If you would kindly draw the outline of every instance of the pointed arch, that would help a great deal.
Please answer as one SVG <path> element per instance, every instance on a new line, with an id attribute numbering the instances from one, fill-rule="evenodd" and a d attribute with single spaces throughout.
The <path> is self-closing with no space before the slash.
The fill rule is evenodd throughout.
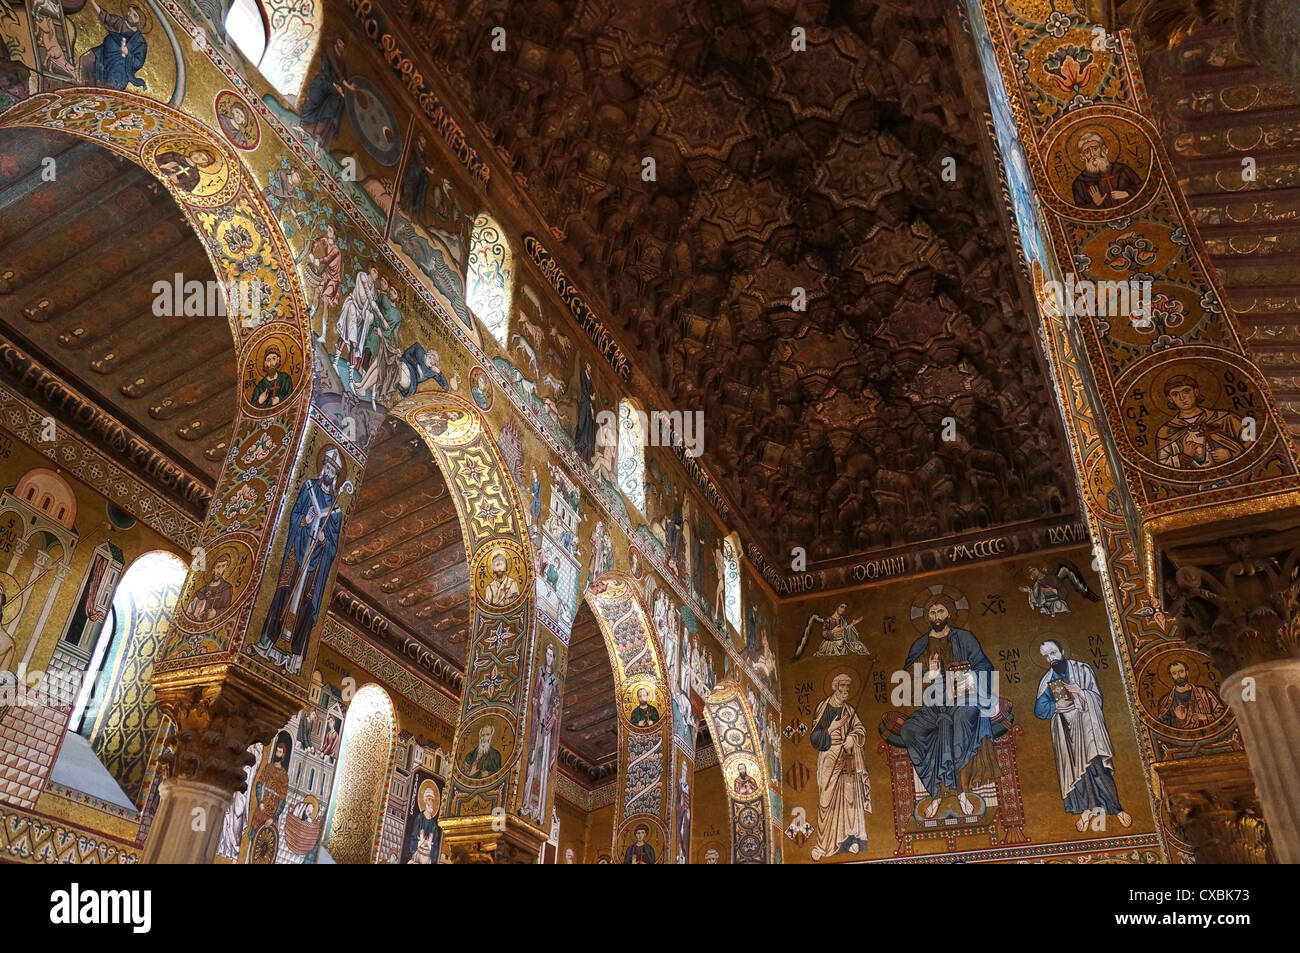
<path id="1" fill-rule="evenodd" d="M 181 212 L 202 241 L 217 278 L 223 283 L 224 305 L 238 351 L 260 329 L 274 323 L 288 325 L 296 335 L 296 343 L 309 355 L 305 304 L 291 250 L 247 168 L 218 133 L 192 117 L 142 95 L 109 89 L 73 88 L 35 94 L 0 115 L 0 129 L 20 127 L 47 129 L 95 142 L 146 169 L 171 193 Z M 158 157 L 177 150 L 189 155 L 202 150 L 211 159 L 192 188 L 179 176 L 169 176 Z M 308 398 L 311 390 L 295 381 L 295 397 Z M 236 293 L 248 293 L 242 301 Z M 219 220 L 212 212 L 221 209 Z"/>
<path id="2" fill-rule="evenodd" d="M 357 690 L 348 706 L 343 728 L 338 767 L 326 822 L 325 846 L 338 863 L 374 863 L 377 859 L 385 800 L 397 744 L 397 723 L 393 704 L 387 692 L 377 684 L 369 683 Z"/>
<path id="3" fill-rule="evenodd" d="M 424 439 L 445 477 L 460 520 L 470 574 L 471 611 L 461 714 L 453 745 L 453 769 L 444 813 L 449 845 L 453 842 L 458 820 L 489 816 L 495 808 L 518 808 L 522 785 L 513 783 L 520 769 L 524 746 L 523 717 L 535 620 L 535 556 L 514 475 L 504 459 L 488 423 L 473 405 L 449 393 L 420 392 L 396 405 L 390 412 L 406 421 Z M 473 755 L 485 735 L 496 755 L 476 761 Z M 547 832 L 539 827 L 534 833 L 544 842 Z"/>
<path id="4" fill-rule="evenodd" d="M 769 782 L 765 756 L 754 716 L 739 684 L 724 678 L 705 701 L 704 709 L 723 775 L 730 811 L 730 834 L 733 864 L 764 864 L 772 861 L 768 816 L 768 796 Z"/>
<path id="5" fill-rule="evenodd" d="M 513 255 L 504 231 L 490 215 L 483 211 L 476 217 L 472 228 L 465 289 L 466 304 L 502 347 L 506 347 L 509 334 L 509 323 L 513 286 Z"/>
<path id="6" fill-rule="evenodd" d="M 618 709 L 619 755 L 612 845 L 614 862 L 623 863 L 638 853 L 637 830 L 646 827 L 644 842 L 651 847 L 655 864 L 675 861 L 675 818 L 677 765 L 685 756 L 674 748 L 672 702 L 664 656 L 635 579 L 623 571 L 607 571 L 587 589 L 585 599 L 594 614 L 611 657 Z M 693 765 L 693 750 L 687 760 Z"/>

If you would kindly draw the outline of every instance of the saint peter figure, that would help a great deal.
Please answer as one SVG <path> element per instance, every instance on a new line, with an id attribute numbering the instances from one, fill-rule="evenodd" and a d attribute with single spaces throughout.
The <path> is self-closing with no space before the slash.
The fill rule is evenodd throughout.
<path id="1" fill-rule="evenodd" d="M 848 700 L 853 677 L 845 672 L 835 676 L 831 684 L 832 694 L 822 701 L 817 710 L 810 740 L 818 754 L 816 774 L 819 794 L 817 836 L 811 855 L 814 861 L 839 853 L 857 854 L 867 846 L 866 813 L 870 812 L 870 781 L 862 751 L 867 739 L 866 729 Z"/>

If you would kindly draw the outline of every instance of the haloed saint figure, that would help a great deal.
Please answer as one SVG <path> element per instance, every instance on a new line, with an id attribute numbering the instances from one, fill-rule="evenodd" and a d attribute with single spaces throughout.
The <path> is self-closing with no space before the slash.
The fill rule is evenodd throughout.
<path id="1" fill-rule="evenodd" d="M 338 484 L 342 463 L 339 451 L 330 446 L 320 455 L 318 476 L 304 481 L 289 517 L 289 529 L 278 583 L 255 651 L 285 667 L 294 675 L 300 671 L 307 642 L 323 601 L 325 588 L 337 551 L 343 515 L 335 492 L 351 490 L 351 481 L 345 481 L 341 489 Z"/>

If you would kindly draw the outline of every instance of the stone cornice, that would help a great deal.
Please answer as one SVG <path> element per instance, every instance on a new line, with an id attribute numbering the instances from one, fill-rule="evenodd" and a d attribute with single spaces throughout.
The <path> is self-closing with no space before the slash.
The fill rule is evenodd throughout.
<path id="1" fill-rule="evenodd" d="M 212 496 L 210 485 L 205 478 L 189 472 L 107 412 L 87 399 L 66 381 L 48 369 L 10 340 L 0 335 L 0 370 L 19 392 L 32 398 L 54 418 L 125 464 L 159 490 L 180 503 L 187 513 L 200 519 L 205 515 Z"/>

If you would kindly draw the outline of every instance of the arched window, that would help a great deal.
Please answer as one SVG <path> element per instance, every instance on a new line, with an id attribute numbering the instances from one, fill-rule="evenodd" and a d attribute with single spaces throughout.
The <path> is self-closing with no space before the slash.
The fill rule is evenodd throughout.
<path id="1" fill-rule="evenodd" d="M 87 670 L 88 676 L 69 725 L 89 740 L 92 750 L 125 792 L 138 805 L 142 806 L 149 790 L 148 772 L 160 719 L 151 681 L 154 663 L 170 627 L 173 612 L 187 574 L 186 564 L 171 552 L 155 551 L 143 554 L 130 564 L 113 593 L 112 604 Z M 93 677 L 102 670 L 102 679 Z"/>
<path id="2" fill-rule="evenodd" d="M 466 304 L 503 348 L 507 343 L 513 276 L 513 264 L 510 248 L 498 224 L 489 215 L 481 214 L 475 219 L 471 236 L 466 287 Z"/>
<path id="3" fill-rule="evenodd" d="M 727 621 L 737 632 L 742 631 L 742 619 L 739 562 L 739 544 L 734 534 L 722 540 L 724 571 L 724 602 Z"/>
<path id="4" fill-rule="evenodd" d="M 646 439 L 646 416 L 629 400 L 620 401 L 617 447 L 617 480 L 620 490 L 639 512 L 645 512 L 645 469 L 644 450 Z"/>
<path id="5" fill-rule="evenodd" d="M 307 80 L 307 71 L 320 42 L 322 21 L 321 6 L 318 2 L 292 3 L 265 3 L 260 0 L 233 0 L 224 22 L 226 33 L 241 53 L 275 89 L 278 93 L 292 104 L 297 100 Z M 342 42 L 341 38 L 335 37 L 333 43 Z"/>
<path id="6" fill-rule="evenodd" d="M 396 723 L 392 703 L 387 693 L 377 685 L 367 684 L 357 691 L 348 708 L 344 724 L 336 780 L 326 823 L 326 848 L 338 863 L 369 863 L 373 861 L 382 814 L 386 782 L 392 764 L 396 737 Z"/>
<path id="7" fill-rule="evenodd" d="M 255 66 L 260 65 L 267 43 L 267 29 L 255 0 L 234 0 L 226 15 L 225 26 L 227 34 L 246 59 Z"/>

